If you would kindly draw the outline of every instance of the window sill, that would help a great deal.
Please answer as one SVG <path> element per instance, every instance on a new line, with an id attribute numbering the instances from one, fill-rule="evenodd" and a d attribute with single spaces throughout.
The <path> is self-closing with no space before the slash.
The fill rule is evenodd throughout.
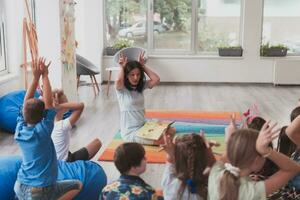
<path id="1" fill-rule="evenodd" d="M 300 60 L 300 56 L 290 56 L 278 57 L 274 57 L 260 56 L 260 59 L 265 60 Z"/>
<path id="2" fill-rule="evenodd" d="M 0 76 L 0 85 L 10 81 L 18 78 L 20 76 L 12 73 L 7 73 L 9 74 L 4 74 Z"/>
<path id="3" fill-rule="evenodd" d="M 171 59 L 169 58 L 178 59 L 212 59 L 216 60 L 231 59 L 240 60 L 245 58 L 243 56 L 239 57 L 233 56 L 227 56 L 209 55 L 149 55 L 148 58 L 156 58 Z M 107 59 L 115 57 L 113 56 L 108 56 L 106 55 L 102 57 Z"/>

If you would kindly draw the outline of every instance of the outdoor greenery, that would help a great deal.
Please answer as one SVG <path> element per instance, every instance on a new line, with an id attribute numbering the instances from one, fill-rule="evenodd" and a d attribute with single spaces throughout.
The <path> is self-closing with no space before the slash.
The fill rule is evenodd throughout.
<path id="1" fill-rule="evenodd" d="M 134 42 L 135 41 L 125 38 L 118 38 L 114 43 L 112 47 L 118 49 L 126 48 L 128 47 L 132 47 L 132 46 Z"/>

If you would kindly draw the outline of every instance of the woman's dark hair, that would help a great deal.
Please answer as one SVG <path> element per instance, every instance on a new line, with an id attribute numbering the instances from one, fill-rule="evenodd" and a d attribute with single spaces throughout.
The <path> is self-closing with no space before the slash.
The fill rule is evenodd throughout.
<path id="1" fill-rule="evenodd" d="M 287 126 L 283 126 L 281 130 L 279 135 L 278 142 L 277 151 L 284 154 L 289 157 L 296 151 L 297 147 L 298 146 L 294 144 L 286 134 L 286 130 Z"/>
<path id="2" fill-rule="evenodd" d="M 178 197 L 182 197 L 184 191 L 187 186 L 190 193 L 196 192 L 202 197 L 206 200 L 207 192 L 206 188 L 207 184 L 207 177 L 203 173 L 203 172 L 207 166 L 208 159 L 207 158 L 207 148 L 203 138 L 200 135 L 192 133 L 194 134 L 188 134 L 180 136 L 175 139 L 175 150 L 174 154 L 175 164 L 175 176 L 181 181 L 181 185 L 178 191 Z M 187 182 L 192 182 L 193 188 L 189 185 L 187 185 Z"/>
<path id="3" fill-rule="evenodd" d="M 299 106 L 294 109 L 293 110 L 290 115 L 290 118 L 291 122 L 298 116 L 300 115 L 300 106 Z"/>
<path id="4" fill-rule="evenodd" d="M 130 61 L 126 63 L 124 71 L 124 86 L 129 90 L 136 90 L 138 92 L 142 93 L 146 82 L 146 78 L 144 73 L 144 69 L 142 65 L 139 62 L 135 61 Z M 140 71 L 140 79 L 136 87 L 133 87 L 130 83 L 128 77 L 130 72 L 137 67 Z"/>
<path id="5" fill-rule="evenodd" d="M 132 167 L 136 167 L 140 165 L 145 156 L 145 151 L 142 145 L 138 143 L 131 142 L 129 143 L 124 143 L 118 146 L 115 152 L 114 157 L 114 164 L 121 174 L 126 174 Z"/>

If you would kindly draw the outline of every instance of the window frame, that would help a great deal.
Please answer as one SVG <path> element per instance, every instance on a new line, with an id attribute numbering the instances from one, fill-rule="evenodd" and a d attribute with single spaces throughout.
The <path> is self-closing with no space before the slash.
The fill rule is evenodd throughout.
<path id="1" fill-rule="evenodd" d="M 6 32 L 5 25 L 4 14 L 3 12 L 0 16 L 0 32 L 1 36 L 0 41 L 1 39 L 0 43 L 1 47 L 0 45 L 1 51 L 2 51 L 4 56 L 1 58 L 4 60 L 0 60 L 1 67 L 5 66 L 4 67 L 4 69 L 0 71 L 0 75 L 6 74 L 10 71 L 8 71 L 7 58 L 7 47 Z"/>
<path id="2" fill-rule="evenodd" d="M 147 48 L 148 54 L 153 55 L 164 55 L 166 56 L 179 55 L 204 56 L 218 56 L 218 51 L 214 52 L 206 52 L 197 50 L 198 38 L 198 25 L 197 21 L 198 13 L 198 0 L 191 0 L 192 11 L 191 16 L 191 21 L 190 48 L 186 50 L 168 49 L 154 49 L 154 36 L 153 31 L 148 31 L 149 30 L 153 30 L 153 18 L 154 4 L 154 0 L 147 0 L 147 11 L 146 16 L 147 26 Z M 243 47 L 243 37 L 244 15 L 244 0 L 240 0 L 240 5 L 239 28 L 239 45 Z M 107 32 L 106 9 L 106 0 L 103 0 L 103 20 L 104 18 L 103 29 L 105 34 L 103 34 L 103 40 L 104 48 L 106 48 L 108 44 L 107 37 Z"/>

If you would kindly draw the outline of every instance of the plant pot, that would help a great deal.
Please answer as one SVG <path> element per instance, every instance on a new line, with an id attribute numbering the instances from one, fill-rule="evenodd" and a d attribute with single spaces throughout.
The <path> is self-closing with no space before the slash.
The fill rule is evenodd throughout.
<path id="1" fill-rule="evenodd" d="M 287 55 L 287 49 L 285 48 L 271 48 L 266 51 L 266 56 L 273 57 L 283 57 Z"/>
<path id="2" fill-rule="evenodd" d="M 112 56 L 113 56 L 120 50 L 122 49 L 110 47 L 106 47 L 105 50 L 105 55 Z"/>
<path id="3" fill-rule="evenodd" d="M 242 48 L 220 48 L 218 49 L 219 55 L 220 56 L 235 56 L 239 57 L 242 56 L 243 50 Z"/>

